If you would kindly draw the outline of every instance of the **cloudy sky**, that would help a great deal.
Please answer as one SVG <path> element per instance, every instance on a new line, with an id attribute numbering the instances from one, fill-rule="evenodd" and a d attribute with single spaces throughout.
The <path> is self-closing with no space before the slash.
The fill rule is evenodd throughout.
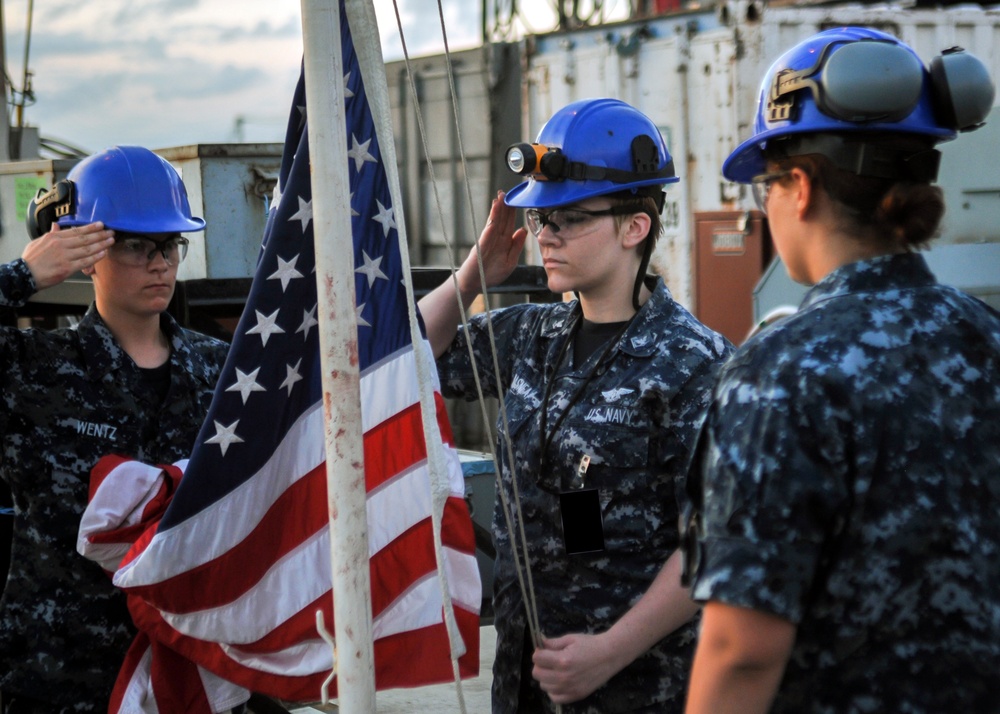
<path id="1" fill-rule="evenodd" d="M 35 0 L 29 59 L 35 103 L 24 110 L 24 123 L 40 127 L 41 134 L 92 151 L 114 144 L 132 143 L 156 148 L 197 143 L 282 140 L 288 105 L 298 75 L 302 52 L 300 4 L 299 0 Z M 436 0 L 401 0 L 400 14 L 410 56 L 439 52 L 442 45 Z M 23 87 L 24 55 L 28 0 L 1 0 L 6 31 L 6 67 L 16 89 Z M 476 0 L 444 0 L 449 46 L 454 50 L 478 44 L 481 3 Z M 375 0 L 386 59 L 403 57 L 391 0 Z M 543 10 L 530 20 L 537 31 L 551 28 L 542 0 L 521 3 Z"/>

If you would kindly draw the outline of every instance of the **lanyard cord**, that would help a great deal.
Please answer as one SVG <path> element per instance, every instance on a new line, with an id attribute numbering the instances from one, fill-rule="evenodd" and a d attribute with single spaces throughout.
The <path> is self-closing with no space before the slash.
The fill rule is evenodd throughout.
<path id="1" fill-rule="evenodd" d="M 574 332 L 580 328 L 579 324 L 575 325 L 573 330 L 570 330 L 562 346 L 555 362 L 551 376 L 546 380 L 541 403 L 539 434 L 539 476 L 545 472 L 546 460 L 546 454 L 563 421 L 573 406 L 579 401 L 580 397 L 608 356 L 616 346 L 634 319 L 634 314 L 622 326 L 613 337 L 609 339 L 603 350 L 577 389 L 572 393 L 566 406 L 559 415 L 553 425 L 551 432 L 548 431 L 548 405 L 550 398 L 553 384 L 556 380 L 558 371 L 574 339 Z"/>

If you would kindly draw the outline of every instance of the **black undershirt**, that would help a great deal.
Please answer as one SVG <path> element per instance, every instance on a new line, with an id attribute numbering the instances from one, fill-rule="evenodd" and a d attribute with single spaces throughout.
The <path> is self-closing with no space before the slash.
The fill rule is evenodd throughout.
<path id="1" fill-rule="evenodd" d="M 168 359 L 163 365 L 153 368 L 139 368 L 143 383 L 157 398 L 160 405 L 164 402 L 168 393 L 170 385 L 170 360 Z"/>
<path id="2" fill-rule="evenodd" d="M 601 323 L 596 323 L 583 318 L 574 336 L 573 353 L 574 365 L 579 368 L 591 355 L 607 343 L 611 339 L 620 333 L 628 321 Z"/>

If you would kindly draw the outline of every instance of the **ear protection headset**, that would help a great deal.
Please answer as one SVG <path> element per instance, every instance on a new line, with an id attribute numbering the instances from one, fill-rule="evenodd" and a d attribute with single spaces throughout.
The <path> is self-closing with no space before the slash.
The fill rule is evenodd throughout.
<path id="1" fill-rule="evenodd" d="M 898 122 L 912 113 L 920 100 L 924 74 L 923 64 L 908 48 L 895 42 L 870 38 L 842 45 L 827 44 L 812 67 L 801 70 L 784 69 L 774 74 L 768 96 L 767 109 L 769 122 L 790 119 L 795 108 L 795 92 L 808 89 L 818 109 L 827 116 L 850 122 Z M 935 114 L 943 127 L 965 132 L 982 126 L 992 104 L 993 94 L 990 81 L 982 64 L 959 47 L 952 47 L 933 59 L 929 73 Z"/>
<path id="2" fill-rule="evenodd" d="M 936 110 L 944 123 L 964 132 L 982 127 L 992 107 L 995 91 L 994 85 L 984 64 L 958 46 L 946 49 L 932 60 L 929 69 Z"/>
<path id="3" fill-rule="evenodd" d="M 56 183 L 53 188 L 48 190 L 40 189 L 35 198 L 30 201 L 26 213 L 26 226 L 29 237 L 34 240 L 49 232 L 54 224 L 58 219 L 72 214 L 75 206 L 75 187 L 72 181 L 64 179 Z"/>
<path id="4" fill-rule="evenodd" d="M 112 230 L 135 233 L 179 233 L 205 230 L 205 220 L 192 216 L 186 190 L 178 171 L 168 162 L 145 147 L 131 146 L 116 146 L 102 150 L 78 162 L 67 175 L 50 190 L 40 190 L 28 206 L 26 221 L 28 233 L 34 239 L 50 231 L 54 222 L 63 227 L 82 226 L 99 221 Z"/>
<path id="5" fill-rule="evenodd" d="M 995 88 L 983 63 L 957 46 L 940 53 L 927 68 L 911 48 L 888 33 L 862 27 L 841 27 L 817 33 L 785 52 L 770 68 L 761 86 L 752 137 L 737 147 L 722 165 L 725 178 L 745 184 L 766 171 L 767 156 L 822 153 L 842 169 L 865 175 L 904 180 L 934 181 L 940 156 L 933 146 L 982 125 L 992 108 Z M 899 142 L 906 137 L 920 140 Z"/>

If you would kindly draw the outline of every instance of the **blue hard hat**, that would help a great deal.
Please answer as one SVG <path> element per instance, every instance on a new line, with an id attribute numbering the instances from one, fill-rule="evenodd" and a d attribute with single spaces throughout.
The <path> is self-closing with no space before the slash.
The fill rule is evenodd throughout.
<path id="1" fill-rule="evenodd" d="M 852 134 L 909 136 L 922 139 L 930 145 L 955 138 L 957 132 L 980 127 L 991 109 L 995 91 L 987 70 L 978 59 L 958 48 L 947 49 L 926 68 L 912 48 L 891 35 L 870 28 L 844 27 L 819 32 L 786 52 L 768 70 L 761 85 L 752 136 L 737 147 L 723 164 L 723 175 L 731 181 L 746 183 L 766 171 L 765 149 L 776 140 L 810 134 Z"/>
<path id="2" fill-rule="evenodd" d="M 601 98 L 576 101 L 556 112 L 542 128 L 534 144 L 518 144 L 509 148 L 507 154 L 508 166 L 517 173 L 528 176 L 528 180 L 512 188 L 504 200 L 510 206 L 528 208 L 545 208 L 569 204 L 591 197 L 628 190 L 649 195 L 657 192 L 643 189 L 678 181 L 669 152 L 660 131 L 650 119 L 629 104 L 616 99 Z"/>
<path id="3" fill-rule="evenodd" d="M 86 158 L 74 166 L 67 176 L 67 181 L 71 184 L 72 200 L 66 212 L 61 213 L 57 221 L 61 227 L 78 226 L 100 221 L 108 228 L 135 233 L 166 233 L 199 231 L 205 229 L 205 220 L 192 216 L 185 187 L 176 169 L 167 161 L 146 148 L 135 146 L 117 146 L 106 149 Z"/>

